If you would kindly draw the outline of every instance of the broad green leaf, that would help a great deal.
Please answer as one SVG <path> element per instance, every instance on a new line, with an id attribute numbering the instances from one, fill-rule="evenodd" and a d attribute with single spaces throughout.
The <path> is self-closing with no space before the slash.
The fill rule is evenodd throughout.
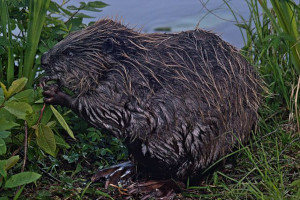
<path id="1" fill-rule="evenodd" d="M 8 98 L 17 93 L 21 91 L 25 86 L 28 80 L 28 79 L 24 77 L 19 79 L 18 79 L 12 82 L 12 84 L 9 88 L 7 93 L 7 97 L 5 98 Z"/>
<path id="2" fill-rule="evenodd" d="M 7 171 L 8 170 L 14 166 L 19 160 L 19 155 L 15 155 L 17 156 L 13 156 L 9 158 L 6 162 L 5 170 Z"/>
<path id="3" fill-rule="evenodd" d="M 21 102 L 32 103 L 33 103 L 34 99 L 34 90 L 32 89 L 28 89 L 26 90 L 25 90 L 16 94 L 11 98 L 9 99 L 12 100 L 16 100 Z"/>
<path id="4" fill-rule="evenodd" d="M 28 127 L 32 127 L 33 125 L 37 124 L 37 122 L 39 118 L 39 113 L 33 112 L 30 114 L 26 115 L 26 119 L 25 119 L 28 125 Z"/>
<path id="5" fill-rule="evenodd" d="M 66 143 L 64 139 L 62 137 L 55 135 L 55 139 L 57 146 L 58 146 L 62 148 L 69 149 L 70 147 L 70 145 Z"/>
<path id="6" fill-rule="evenodd" d="M 31 113 L 33 112 L 32 108 L 28 103 L 22 102 L 10 101 L 12 102 L 7 102 L 4 107 L 4 108 L 12 114 L 16 116 L 17 118 L 25 120 L 26 119 L 26 115 Z"/>
<path id="7" fill-rule="evenodd" d="M 9 131 L 0 131 L 0 138 L 3 138 L 1 139 L 6 138 L 11 134 Z"/>
<path id="8" fill-rule="evenodd" d="M 0 118 L 0 131 L 3 131 L 8 130 L 16 126 L 18 126 L 20 125 L 16 123 L 11 121 L 8 121 L 4 118 Z"/>
<path id="9" fill-rule="evenodd" d="M 31 183 L 35 181 L 41 177 L 41 175 L 33 172 L 21 172 L 23 173 L 19 173 L 12 176 L 6 181 L 5 186 L 7 188 L 12 188 L 26 184 Z"/>
<path id="10" fill-rule="evenodd" d="M 0 155 L 4 155 L 6 152 L 6 145 L 4 140 L 2 139 L 0 139 Z"/>
<path id="11" fill-rule="evenodd" d="M 53 113 L 48 105 L 47 105 L 44 110 L 43 115 L 41 121 L 41 123 L 46 124 L 47 124 L 53 115 Z"/>
<path id="12" fill-rule="evenodd" d="M 8 121 L 16 122 L 16 117 L 8 111 L 6 109 L 2 109 L 1 107 L 0 112 L 0 119 L 3 118 Z"/>
<path id="13" fill-rule="evenodd" d="M 75 140 L 75 139 L 74 135 L 72 131 L 69 127 L 64 119 L 56 109 L 51 105 L 50 106 L 51 109 L 58 121 L 61 125 L 67 132 L 70 136 L 72 138 Z"/>
<path id="14" fill-rule="evenodd" d="M 6 196 L 4 197 L 0 197 L 0 200 L 8 200 L 10 199 Z"/>
<path id="15" fill-rule="evenodd" d="M 7 160 L 0 160 L 0 175 L 6 178 L 7 174 L 6 170 L 6 166 Z"/>
<path id="16" fill-rule="evenodd" d="M 1 82 L 0 81 L 0 85 L 3 91 L 4 95 L 7 100 L 8 97 L 8 92 L 6 86 Z"/>
<path id="17" fill-rule="evenodd" d="M 37 138 L 37 142 L 38 146 L 40 146 L 42 150 L 43 150 L 47 153 L 55 157 L 56 143 L 53 131 L 47 126 L 42 124 L 41 124 L 37 127 L 39 128 L 35 130 Z"/>

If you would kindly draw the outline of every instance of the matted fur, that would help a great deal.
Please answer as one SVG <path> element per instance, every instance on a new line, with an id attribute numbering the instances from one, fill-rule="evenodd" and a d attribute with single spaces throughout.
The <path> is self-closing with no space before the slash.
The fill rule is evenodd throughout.
<path id="1" fill-rule="evenodd" d="M 222 40 L 214 34 L 200 29 L 171 34 L 143 34 L 127 27 L 118 22 L 108 19 L 104 19 L 87 28 L 71 34 L 59 43 L 43 57 L 43 66 L 47 75 L 56 80 L 60 88 L 69 88 L 74 94 L 73 99 L 69 107 L 79 114 L 82 118 L 97 127 L 106 129 L 118 138 L 124 138 L 131 158 L 136 164 L 156 175 L 184 180 L 190 176 L 194 176 L 230 151 L 237 143 L 246 141 L 258 119 L 257 112 L 260 100 L 260 80 L 252 66 L 245 60 L 235 48 Z"/>

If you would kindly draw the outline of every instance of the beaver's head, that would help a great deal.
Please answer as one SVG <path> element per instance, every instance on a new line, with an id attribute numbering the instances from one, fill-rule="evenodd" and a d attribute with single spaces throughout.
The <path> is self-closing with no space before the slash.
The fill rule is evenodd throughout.
<path id="1" fill-rule="evenodd" d="M 103 77 L 104 73 L 111 69 L 115 65 L 117 65 L 123 58 L 127 56 L 130 42 L 129 41 L 135 32 L 117 22 L 108 19 L 104 19 L 85 29 L 72 33 L 53 47 L 49 52 L 45 53 L 42 57 L 42 66 L 50 80 L 55 80 L 60 87 L 69 89 L 76 95 L 80 95 L 95 89 Z"/>

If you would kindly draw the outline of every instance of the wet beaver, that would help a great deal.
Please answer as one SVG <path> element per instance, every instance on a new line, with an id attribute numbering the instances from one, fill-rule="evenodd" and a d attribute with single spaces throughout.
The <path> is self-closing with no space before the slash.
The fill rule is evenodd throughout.
<path id="1" fill-rule="evenodd" d="M 230 152 L 237 143 L 246 141 L 258 119 L 257 114 L 259 103 L 260 80 L 252 66 L 241 56 L 237 50 L 214 34 L 200 29 L 171 34 L 143 34 L 127 27 L 118 22 L 108 19 L 104 19 L 87 28 L 71 34 L 59 43 L 42 57 L 42 66 L 45 70 L 47 76 L 43 79 L 45 102 L 51 104 L 57 104 L 68 107 L 74 111 L 81 117 L 96 127 L 105 129 L 115 136 L 124 140 L 129 152 L 130 159 L 139 169 L 147 171 L 152 177 L 171 178 L 178 180 L 185 180 L 189 177 L 197 177 L 200 171 L 206 168 L 218 159 Z M 94 179 L 104 176 L 116 179 L 114 170 L 99 171 Z M 116 165 L 115 171 L 127 174 L 130 163 L 122 165 Z M 65 87 L 72 91 L 72 95 L 68 95 L 62 91 Z M 48 80 L 57 80 L 55 85 L 47 85 Z M 117 172 L 119 179 L 121 174 Z"/>

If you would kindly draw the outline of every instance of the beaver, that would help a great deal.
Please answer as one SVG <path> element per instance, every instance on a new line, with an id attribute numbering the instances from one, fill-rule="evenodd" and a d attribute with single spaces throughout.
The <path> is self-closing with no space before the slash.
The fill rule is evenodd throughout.
<path id="1" fill-rule="evenodd" d="M 116 137 L 123 139 L 128 151 L 131 162 L 138 171 L 146 171 L 152 177 L 170 178 L 182 181 L 199 176 L 200 172 L 231 151 L 237 145 L 246 142 L 258 119 L 257 111 L 260 104 L 261 82 L 256 71 L 237 50 L 214 33 L 199 29 L 170 34 L 157 33 L 145 34 L 130 28 L 122 23 L 109 19 L 102 19 L 85 29 L 72 33 L 43 55 L 41 63 L 46 75 L 41 82 L 44 89 L 44 103 L 66 106 L 95 127 L 107 130 Z M 104 171 L 100 171 L 94 180 L 105 176 L 115 180 L 115 173 L 111 169 Z M 120 178 L 120 169 L 126 176 L 128 167 L 128 163 L 114 168 Z M 47 84 L 51 80 L 55 80 L 56 84 Z M 67 94 L 63 89 L 68 89 L 71 94 Z"/>

